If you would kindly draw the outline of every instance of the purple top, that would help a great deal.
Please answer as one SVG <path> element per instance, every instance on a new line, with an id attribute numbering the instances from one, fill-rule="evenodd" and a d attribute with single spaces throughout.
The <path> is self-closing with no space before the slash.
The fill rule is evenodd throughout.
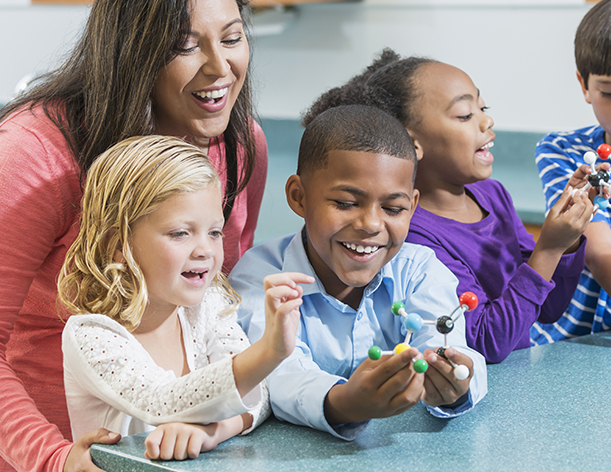
<path id="1" fill-rule="evenodd" d="M 577 286 L 585 260 L 585 237 L 575 253 L 562 256 L 551 282 L 547 281 L 526 264 L 535 245 L 534 239 L 528 234 L 515 211 L 510 195 L 499 182 L 489 179 L 465 186 L 477 202 L 488 214 L 483 220 L 470 224 L 462 223 L 435 215 L 418 206 L 412 219 L 407 241 L 427 246 L 434 250 L 439 260 L 447 266 L 459 280 L 458 294 L 467 291 L 475 292 L 479 299 L 479 305 L 475 310 L 465 313 L 466 323 L 466 336 L 468 345 L 483 354 L 488 362 L 500 362 L 507 357 L 512 350 L 529 347 L 529 329 L 536 320 L 545 323 L 553 323 L 559 319 L 568 305 Z"/>

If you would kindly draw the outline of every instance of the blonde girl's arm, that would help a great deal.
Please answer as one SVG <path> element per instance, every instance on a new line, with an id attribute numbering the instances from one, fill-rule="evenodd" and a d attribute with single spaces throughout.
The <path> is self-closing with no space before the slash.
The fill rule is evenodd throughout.
<path id="1" fill-rule="evenodd" d="M 295 346 L 296 333 L 299 325 L 300 313 L 299 308 L 302 303 L 303 289 L 297 284 L 314 282 L 314 278 L 300 273 L 279 273 L 265 277 L 264 281 L 265 299 L 265 315 L 266 319 L 265 330 L 261 339 L 243 352 L 235 356 L 233 360 L 233 369 L 236 385 L 240 395 L 244 396 L 264 379 L 286 358 L 291 354 Z"/>
<path id="2" fill-rule="evenodd" d="M 91 430 L 93 426 L 112 426 L 104 423 L 108 410 L 113 408 L 151 425 L 157 425 L 170 422 L 208 423 L 216 422 L 245 413 L 257 405 L 259 398 L 251 404 L 238 393 L 233 376 L 233 359 L 229 356 L 195 370 L 177 379 L 174 373 L 158 366 L 138 341 L 124 328 L 104 315 L 80 315 L 71 317 L 66 325 L 63 335 L 64 368 L 68 386 L 67 391 L 73 430 L 76 436 Z M 205 357 L 205 349 L 193 349 L 195 353 L 199 352 Z M 205 344 L 205 340 L 194 339 L 195 343 Z M 92 396 L 102 401 L 92 402 Z M 71 399 L 69 388 L 76 400 Z"/>
<path id="3" fill-rule="evenodd" d="M 313 278 L 298 274 L 275 274 L 266 281 L 266 305 L 267 327 L 262 340 L 234 358 L 228 356 L 176 379 L 174 374 L 158 366 L 138 341 L 123 327 L 104 315 L 80 315 L 69 318 L 63 334 L 63 345 L 65 369 L 81 391 L 98 398 L 106 405 L 149 424 L 156 425 L 171 422 L 212 423 L 239 415 L 255 408 L 260 399 L 242 399 L 271 372 L 293 350 L 299 317 L 302 290 L 296 284 L 312 282 Z M 85 420 L 96 412 L 86 405 L 76 404 L 73 427 L 77 436 L 90 430 L 92 425 Z M 198 343 L 206 344 L 207 340 L 193 338 L 193 353 L 205 353 L 204 345 L 198 348 Z M 99 417 L 106 417 L 102 410 Z M 110 426 L 97 423 L 94 426 Z M 213 338 L 215 333 L 206 333 Z"/>

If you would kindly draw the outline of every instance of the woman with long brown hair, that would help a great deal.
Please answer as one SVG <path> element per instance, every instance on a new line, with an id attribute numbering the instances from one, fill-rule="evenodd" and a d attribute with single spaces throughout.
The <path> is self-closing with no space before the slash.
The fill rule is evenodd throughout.
<path id="1" fill-rule="evenodd" d="M 66 252 L 78 233 L 78 216 L 84 178 L 95 157 L 126 137 L 156 133 L 180 137 L 205 150 L 220 176 L 224 193 L 225 272 L 229 271 L 243 252 L 252 245 L 267 169 L 267 150 L 264 135 L 253 119 L 248 69 L 250 57 L 243 16 L 246 0 L 96 0 L 82 38 L 63 65 L 36 81 L 29 91 L 2 109 L 0 119 L 0 223 L 3 229 L 0 241 L 0 392 L 4 402 L 0 412 L 0 454 L 7 462 L 0 462 L 0 471 L 16 469 L 26 471 L 97 470 L 90 460 L 89 447 L 92 442 L 114 442 L 118 438 L 101 429 L 70 441 L 70 432 L 62 378 L 61 335 L 63 325 L 56 311 L 56 279 Z"/>

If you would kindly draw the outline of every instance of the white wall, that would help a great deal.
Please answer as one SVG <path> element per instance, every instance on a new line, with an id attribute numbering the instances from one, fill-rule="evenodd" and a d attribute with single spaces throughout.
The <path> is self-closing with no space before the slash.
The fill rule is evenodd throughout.
<path id="1" fill-rule="evenodd" d="M 288 13 L 269 13 L 256 16 L 254 21 L 260 32 L 285 29 L 278 34 L 257 36 L 254 42 L 255 81 L 259 113 L 263 117 L 296 118 L 320 93 L 343 82 L 366 66 L 377 52 L 387 46 L 404 55 L 425 55 L 456 65 L 469 73 L 480 90 L 496 122 L 497 130 L 545 131 L 577 128 L 594 122 L 594 116 L 583 100 L 575 74 L 572 42 L 577 25 L 589 7 L 580 0 L 367 0 L 363 2 L 303 5 Z M 26 73 L 44 69 L 66 50 L 84 22 L 88 11 L 87 7 L 4 6 L 0 5 L 0 101 L 6 101 L 17 81 Z M 288 21 L 283 23 L 266 23 L 274 14 Z"/>
<path id="2" fill-rule="evenodd" d="M 41 6 L 19 5 L 17 0 L 0 0 L 0 103 L 5 103 L 11 98 L 14 89 L 19 80 L 28 74 L 45 71 L 53 66 L 71 47 L 75 39 L 84 25 L 90 9 L 84 6 Z"/>

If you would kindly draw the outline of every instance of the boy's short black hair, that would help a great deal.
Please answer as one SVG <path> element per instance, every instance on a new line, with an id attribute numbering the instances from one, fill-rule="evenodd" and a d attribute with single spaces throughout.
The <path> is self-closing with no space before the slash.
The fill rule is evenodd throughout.
<path id="1" fill-rule="evenodd" d="M 577 68 L 584 81 L 586 88 L 590 74 L 611 76 L 611 0 L 603 0 L 591 8 L 583 18 L 577 30 L 574 43 L 575 47 L 575 57 Z"/>
<path id="2" fill-rule="evenodd" d="M 414 145 L 407 131 L 400 122 L 389 114 L 375 107 L 360 105 L 345 105 L 328 109 L 317 116 L 308 124 L 302 137 L 299 151 L 297 172 L 300 176 L 326 167 L 329 152 L 335 150 L 366 152 L 391 156 L 411 161 L 414 165 L 414 178 L 417 160 Z"/>

